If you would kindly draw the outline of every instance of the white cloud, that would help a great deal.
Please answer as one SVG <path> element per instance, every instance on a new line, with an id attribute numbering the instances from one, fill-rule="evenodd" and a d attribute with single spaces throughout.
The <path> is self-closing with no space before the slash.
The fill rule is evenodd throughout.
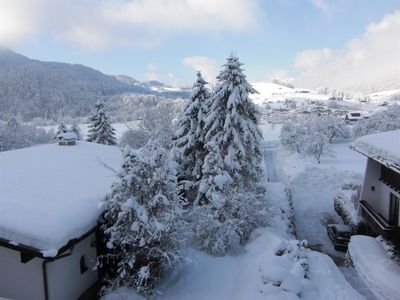
<path id="1" fill-rule="evenodd" d="M 147 67 L 146 80 L 149 81 L 154 80 L 158 81 L 159 79 L 158 70 L 158 66 L 156 64 L 152 63 L 150 64 L 148 64 Z"/>
<path id="2" fill-rule="evenodd" d="M 203 76 L 205 80 L 212 84 L 215 82 L 217 74 L 217 65 L 215 61 L 215 60 L 208 58 L 210 57 L 200 56 L 195 56 L 191 57 L 187 57 L 182 60 L 183 64 L 192 68 L 196 71 L 201 71 Z"/>
<path id="3" fill-rule="evenodd" d="M 330 11 L 329 7 L 326 0 L 311 0 L 314 5 L 315 6 L 319 9 L 326 14 L 328 14 Z"/>
<path id="4" fill-rule="evenodd" d="M 179 85 L 179 81 L 173 73 L 168 73 L 168 79 L 167 84 L 173 87 L 178 87 Z"/>
<path id="5" fill-rule="evenodd" d="M 284 69 L 276 69 L 274 70 L 268 74 L 267 79 L 269 81 L 273 81 L 271 80 L 276 79 L 285 82 L 289 82 L 293 81 L 293 77 L 291 77 L 289 73 Z"/>
<path id="6" fill-rule="evenodd" d="M 34 6 L 32 2 L 26 1 L 8 1 L 0 0 L 0 43 L 13 44 L 23 38 L 33 33 L 37 30 L 38 24 L 40 20 L 37 15 L 38 14 L 31 15 L 27 12 L 34 10 Z"/>
<path id="7" fill-rule="evenodd" d="M 332 52 L 329 48 L 326 48 L 322 49 L 318 49 L 308 50 L 298 53 L 295 58 L 294 67 L 299 70 L 307 72 L 308 71 L 316 66 L 326 62 L 332 57 Z"/>
<path id="8" fill-rule="evenodd" d="M 12 44 L 38 34 L 48 34 L 61 41 L 71 43 L 92 50 L 102 49 L 112 45 L 119 45 L 135 47 L 154 47 L 173 34 L 195 33 L 214 34 L 220 32 L 244 32 L 255 28 L 260 13 L 259 0 L 145 0 L 34 0 L 0 0 L 0 43 Z"/>
<path id="9" fill-rule="evenodd" d="M 369 25 L 362 37 L 350 41 L 342 51 L 334 54 L 330 53 L 329 49 L 323 49 L 319 51 L 312 50 L 298 55 L 303 58 L 295 61 L 295 63 L 298 67 L 306 67 L 306 73 L 298 77 L 295 84 L 299 86 L 316 87 L 321 85 L 345 89 L 354 89 L 358 88 L 366 90 L 370 85 L 379 85 L 383 83 L 395 80 L 399 80 L 400 76 L 400 10 L 390 15 L 385 16 L 382 21 Z M 304 55 L 305 53 L 316 55 Z"/>

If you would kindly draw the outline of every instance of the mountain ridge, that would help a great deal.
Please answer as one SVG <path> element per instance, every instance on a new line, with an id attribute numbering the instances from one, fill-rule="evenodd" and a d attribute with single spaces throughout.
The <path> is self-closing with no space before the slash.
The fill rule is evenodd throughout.
<path id="1" fill-rule="evenodd" d="M 29 121 L 35 118 L 52 119 L 66 116 L 73 117 L 80 117 L 89 114 L 95 102 L 101 97 L 106 101 L 110 98 L 128 93 L 145 95 L 149 94 L 169 98 L 187 98 L 188 94 L 184 91 L 176 91 L 172 92 L 155 90 L 152 86 L 125 75 L 115 76 L 105 74 L 95 69 L 79 64 L 73 64 L 57 62 L 46 62 L 29 58 L 5 47 L 0 47 L 0 119 L 7 119 L 12 116 L 18 116 L 25 121 Z M 126 82 L 129 77 L 130 83 Z M 121 76 L 126 80 L 121 80 Z"/>

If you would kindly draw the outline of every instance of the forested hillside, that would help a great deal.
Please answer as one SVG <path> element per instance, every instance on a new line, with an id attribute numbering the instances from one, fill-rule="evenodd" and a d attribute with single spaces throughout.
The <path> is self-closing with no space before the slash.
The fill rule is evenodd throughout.
<path id="1" fill-rule="evenodd" d="M 166 98 L 185 97 L 187 93 L 178 91 L 171 92 L 155 90 L 131 78 L 132 81 L 138 82 L 138 84 L 130 84 L 121 80 L 117 77 L 107 75 L 86 66 L 52 62 L 44 62 L 30 59 L 5 48 L 0 48 L 0 119 L 6 120 L 12 116 L 16 116 L 25 121 L 29 121 L 35 118 L 54 119 L 67 116 L 76 117 L 88 115 L 99 95 L 106 99 L 113 96 L 131 93 L 144 95 L 149 94 L 159 95 Z"/>

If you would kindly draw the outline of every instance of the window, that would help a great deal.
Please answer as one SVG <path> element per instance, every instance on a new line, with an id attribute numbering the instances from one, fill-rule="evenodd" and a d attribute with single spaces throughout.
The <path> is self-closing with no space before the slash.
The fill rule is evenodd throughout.
<path id="1" fill-rule="evenodd" d="M 392 226 L 398 226 L 399 218 L 399 198 L 395 195 L 391 193 L 390 196 L 390 201 L 389 220 L 389 224 Z"/>
<path id="2" fill-rule="evenodd" d="M 381 181 L 393 189 L 397 191 L 400 191 L 400 174 L 395 172 L 392 170 L 382 165 L 381 168 Z"/>
<path id="3" fill-rule="evenodd" d="M 80 259 L 80 270 L 81 274 L 85 273 L 88 269 L 88 267 L 86 265 L 85 259 L 85 255 L 82 255 Z"/>

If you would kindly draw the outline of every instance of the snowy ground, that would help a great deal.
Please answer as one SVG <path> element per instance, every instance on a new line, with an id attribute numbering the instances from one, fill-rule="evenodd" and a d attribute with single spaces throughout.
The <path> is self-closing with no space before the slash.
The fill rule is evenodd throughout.
<path id="1" fill-rule="evenodd" d="M 288 218 L 290 207 L 287 202 L 287 190 L 282 183 L 276 182 L 280 176 L 279 171 L 272 162 L 276 160 L 278 151 L 272 150 L 265 153 L 269 182 L 267 188 L 270 202 L 274 208 L 270 210 L 273 215 L 270 219 L 270 227 L 258 229 L 253 235 L 252 239 L 245 247 L 243 253 L 236 256 L 213 257 L 189 248 L 185 253 L 185 261 L 179 270 L 162 286 L 154 297 L 156 299 L 190 299 L 194 300 L 199 299 L 221 300 L 228 299 L 335 299 L 365 299 L 346 280 L 331 258 L 324 254 L 305 248 L 290 232 Z M 126 289 L 121 289 L 106 296 L 104 300 L 131 299 L 140 299 L 136 293 Z M 276 146 L 276 142 L 279 135 L 279 128 L 274 128 L 265 140 L 267 144 Z"/>
<path id="2" fill-rule="evenodd" d="M 339 186 L 350 180 L 361 180 L 364 172 L 366 160 L 363 156 L 348 148 L 350 141 L 344 141 L 338 142 L 333 145 L 333 149 L 335 153 L 335 157 L 326 157 L 321 160 L 321 164 L 317 164 L 314 159 L 291 153 L 277 146 L 277 142 L 273 142 L 277 137 L 276 128 L 271 128 L 268 124 L 262 127 L 267 146 L 275 144 L 275 148 L 270 149 L 266 158 L 267 162 L 267 168 L 271 168 L 270 172 L 274 178 L 269 180 L 284 182 L 291 190 L 295 215 L 297 234 L 298 239 L 304 239 L 308 240 L 311 248 L 328 254 L 341 265 L 344 259 L 344 254 L 335 250 L 326 233 L 326 225 L 329 223 L 337 223 L 339 220 L 334 211 L 333 202 L 333 198 Z"/>
<path id="3" fill-rule="evenodd" d="M 361 295 L 353 289 L 344 278 L 331 259 L 325 255 L 314 251 L 298 249 L 296 240 L 291 240 L 289 236 L 280 233 L 273 227 L 257 230 L 254 234 L 254 239 L 245 248 L 245 253 L 235 257 L 230 256 L 222 257 L 213 257 L 189 248 L 186 253 L 186 261 L 182 269 L 170 279 L 154 298 L 170 300 L 189 299 L 193 300 L 200 299 L 220 300 L 231 299 L 322 299 L 326 300 L 331 299 L 364 299 Z M 138 299 L 137 295 L 128 290 L 122 289 L 105 297 L 105 300 L 130 299 Z M 309 269 L 306 279 L 302 263 L 308 263 Z M 283 249 L 291 249 L 290 253 L 279 254 Z"/>
<path id="4" fill-rule="evenodd" d="M 366 236 L 353 236 L 349 248 L 349 253 L 355 268 L 365 281 L 370 286 L 373 293 L 380 299 L 385 299 L 389 300 L 394 299 L 400 299 L 400 267 L 390 259 L 379 241 L 374 238 Z"/>
<path id="5" fill-rule="evenodd" d="M 343 183 L 350 180 L 361 180 L 367 159 L 348 148 L 350 141 L 342 141 L 334 144 L 335 157 L 326 157 L 321 160 L 321 164 L 317 164 L 313 159 L 290 153 L 277 146 L 279 142 L 275 140 L 278 135 L 276 129 L 265 124 L 262 128 L 267 145 L 275 145 L 266 151 L 266 164 L 270 181 L 284 181 L 291 189 L 294 211 L 297 236 L 299 240 L 306 239 L 309 243 L 310 248 L 327 254 L 335 261 L 346 280 L 367 299 L 379 299 L 374 295 L 355 269 L 344 267 L 345 254 L 335 250 L 326 233 L 326 224 L 341 222 L 334 210 L 333 199 L 337 189 Z"/>

